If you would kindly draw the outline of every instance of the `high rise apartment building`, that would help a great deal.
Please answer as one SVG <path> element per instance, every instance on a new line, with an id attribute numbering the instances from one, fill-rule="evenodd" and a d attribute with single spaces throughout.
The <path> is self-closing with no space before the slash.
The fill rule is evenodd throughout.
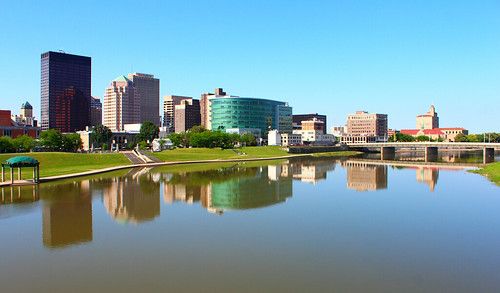
<path id="1" fill-rule="evenodd" d="M 98 126 L 102 124 L 102 104 L 99 98 L 97 97 L 92 96 L 91 99 L 90 107 L 91 117 L 91 126 Z"/>
<path id="2" fill-rule="evenodd" d="M 124 124 L 132 124 L 141 123 L 140 108 L 142 98 L 138 91 L 134 86 L 134 83 L 125 76 L 120 76 L 111 82 L 105 93 L 103 111 L 104 121 L 103 125 L 107 126 L 112 131 L 124 131 Z"/>
<path id="3" fill-rule="evenodd" d="M 192 97 L 188 97 L 171 95 L 168 95 L 163 97 L 163 125 L 166 129 L 167 133 L 170 133 L 175 132 L 175 107 L 176 105 L 180 105 L 182 101 L 187 100 L 193 100 L 193 98 Z"/>
<path id="4" fill-rule="evenodd" d="M 91 58 L 88 57 L 49 51 L 41 55 L 41 130 L 56 129 L 62 132 L 71 132 L 84 130 L 86 126 L 90 125 L 90 108 L 91 86 Z"/>
<path id="5" fill-rule="evenodd" d="M 141 97 L 140 110 L 140 123 L 145 121 L 149 121 L 156 125 L 156 126 L 160 126 L 160 117 L 159 113 L 160 109 L 160 81 L 151 74 L 136 73 L 132 73 L 128 75 L 128 79 L 132 81 L 135 87 L 138 91 Z"/>
<path id="6" fill-rule="evenodd" d="M 378 140 L 383 140 L 387 138 L 387 127 L 388 123 L 387 114 L 371 114 L 367 112 L 363 111 L 357 111 L 356 114 L 347 114 L 347 136 L 361 136 L 374 137 Z"/>
<path id="7" fill-rule="evenodd" d="M 174 113 L 175 121 L 175 132 L 178 133 L 184 132 L 188 130 L 193 127 L 201 124 L 200 105 L 199 100 L 190 99 L 182 100 L 180 105 L 175 105 L 175 115 Z"/>

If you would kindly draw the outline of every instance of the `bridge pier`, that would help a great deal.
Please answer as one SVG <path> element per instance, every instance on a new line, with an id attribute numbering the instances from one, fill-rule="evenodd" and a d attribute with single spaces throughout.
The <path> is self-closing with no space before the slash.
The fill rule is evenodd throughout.
<path id="1" fill-rule="evenodd" d="M 381 160 L 394 160 L 395 158 L 395 147 L 381 147 Z"/>
<path id="2" fill-rule="evenodd" d="M 437 147 L 425 147 L 425 161 L 428 162 L 432 162 L 437 161 L 438 149 Z"/>
<path id="3" fill-rule="evenodd" d="M 494 154 L 495 150 L 496 149 L 492 148 L 485 147 L 483 150 L 483 164 L 485 164 L 490 163 L 494 161 Z"/>

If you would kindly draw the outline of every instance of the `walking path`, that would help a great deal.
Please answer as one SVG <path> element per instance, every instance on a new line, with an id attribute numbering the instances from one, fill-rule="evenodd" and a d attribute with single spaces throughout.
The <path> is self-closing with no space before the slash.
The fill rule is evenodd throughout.
<path id="1" fill-rule="evenodd" d="M 311 154 L 307 154 L 303 155 L 292 155 L 276 157 L 262 158 L 251 158 L 239 159 L 223 160 L 219 159 L 211 160 L 180 161 L 172 162 L 164 162 L 136 163 L 130 158 L 126 155 L 134 164 L 132 165 L 125 165 L 105 168 L 76 173 L 59 175 L 39 178 L 40 183 L 71 178 L 86 176 L 103 173 L 125 169 L 140 167 L 156 167 L 172 165 L 186 164 L 209 163 L 217 163 L 236 162 L 249 161 L 272 160 L 302 157 L 308 157 L 313 155 Z M 14 180 L 14 185 L 33 185 L 33 180 Z M 0 187 L 8 186 L 12 185 L 10 181 L 0 182 Z M 134 160 L 138 162 L 132 154 L 131 156 Z M 136 153 L 136 157 L 138 157 Z"/>

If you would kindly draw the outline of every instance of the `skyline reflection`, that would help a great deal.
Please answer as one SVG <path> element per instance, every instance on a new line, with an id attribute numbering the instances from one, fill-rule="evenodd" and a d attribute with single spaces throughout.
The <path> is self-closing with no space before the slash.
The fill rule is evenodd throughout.
<path id="1" fill-rule="evenodd" d="M 310 158 L 306 159 L 296 158 L 265 166 L 249 166 L 243 162 L 232 166 L 191 172 L 166 172 L 156 168 L 137 168 L 103 177 L 94 178 L 73 182 L 61 182 L 54 184 L 42 184 L 35 186 L 16 186 L 1 189 L 0 220 L 11 217 L 17 213 L 41 206 L 42 224 L 42 241 L 44 246 L 51 249 L 83 244 L 93 242 L 93 217 L 92 213 L 93 199 L 100 199 L 109 217 L 118 223 L 136 225 L 146 222 L 150 222 L 161 216 L 161 206 L 181 202 L 193 205 L 198 205 L 209 212 L 220 215 L 227 211 L 233 211 L 264 208 L 283 203 L 293 197 L 293 180 L 315 185 L 327 179 L 328 173 L 333 173 L 337 164 L 345 171 L 347 188 L 359 192 L 384 190 L 389 188 L 388 181 L 389 165 L 393 170 L 402 169 L 415 169 L 415 180 L 428 185 L 431 192 L 436 190 L 440 170 L 462 170 L 450 164 L 446 166 L 432 165 L 420 165 L 402 160 L 400 164 L 383 162 L 361 158 Z M 469 159 L 464 156 L 447 156 L 443 161 Z"/>

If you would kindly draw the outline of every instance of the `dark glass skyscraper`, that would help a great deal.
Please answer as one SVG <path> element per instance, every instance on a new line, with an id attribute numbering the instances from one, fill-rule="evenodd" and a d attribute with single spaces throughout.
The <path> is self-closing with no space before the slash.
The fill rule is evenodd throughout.
<path id="1" fill-rule="evenodd" d="M 86 129 L 85 127 L 91 125 L 90 118 L 91 76 L 91 58 L 89 57 L 53 52 L 52 51 L 41 54 L 41 130 L 56 129 L 62 132 L 73 132 Z"/>

